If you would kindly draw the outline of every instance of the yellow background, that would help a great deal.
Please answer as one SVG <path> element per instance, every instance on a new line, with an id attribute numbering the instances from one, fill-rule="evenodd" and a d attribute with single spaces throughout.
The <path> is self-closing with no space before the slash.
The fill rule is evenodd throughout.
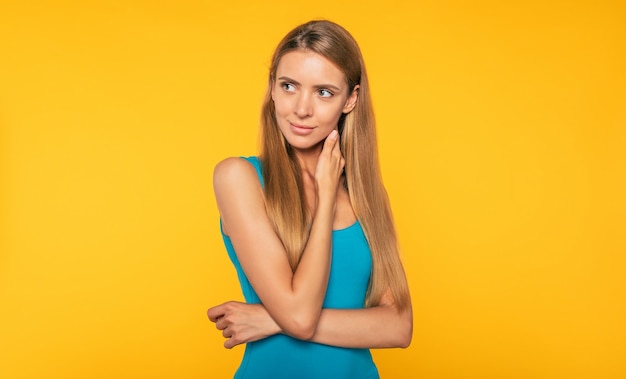
<path id="1" fill-rule="evenodd" d="M 220 239 L 211 180 L 213 165 L 226 156 L 256 154 L 258 115 L 271 53 L 280 38 L 295 25 L 313 18 L 327 18 L 343 24 L 359 41 L 368 66 L 378 122 L 382 167 L 395 214 L 414 303 L 415 327 L 411 348 L 373 352 L 383 378 L 626 378 L 626 5 L 619 1 L 412 2 L 408 1 L 223 1 L 1 1 L 0 8 L 0 378 L 228 378 L 236 369 L 244 348 L 223 350 L 221 336 L 206 319 L 205 308 L 230 299 L 242 299 L 236 277 Z"/>

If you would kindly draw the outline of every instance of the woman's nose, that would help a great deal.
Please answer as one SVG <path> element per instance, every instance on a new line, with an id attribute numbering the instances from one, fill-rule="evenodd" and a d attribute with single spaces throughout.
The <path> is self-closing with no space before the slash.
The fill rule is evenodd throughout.
<path id="1" fill-rule="evenodd" d="M 301 118 L 305 118 L 311 116 L 313 111 L 312 100 L 311 95 L 304 92 L 299 94 L 296 104 L 294 112 L 297 116 Z"/>

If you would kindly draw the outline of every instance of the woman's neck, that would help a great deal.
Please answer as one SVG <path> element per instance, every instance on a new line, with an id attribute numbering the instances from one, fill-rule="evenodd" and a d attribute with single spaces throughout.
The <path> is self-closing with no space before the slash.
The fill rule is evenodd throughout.
<path id="1" fill-rule="evenodd" d="M 318 145 L 320 146 L 315 146 L 309 149 L 303 150 L 295 150 L 295 155 L 298 160 L 303 176 L 306 175 L 314 176 L 316 169 L 318 160 L 322 150 L 322 144 Z"/>

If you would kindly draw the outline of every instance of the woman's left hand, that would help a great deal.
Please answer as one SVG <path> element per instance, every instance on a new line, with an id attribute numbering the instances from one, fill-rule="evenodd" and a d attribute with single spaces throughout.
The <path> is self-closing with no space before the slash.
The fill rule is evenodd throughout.
<path id="1" fill-rule="evenodd" d="M 217 329 L 222 331 L 222 335 L 227 339 L 224 344 L 224 347 L 229 349 L 237 345 L 262 339 L 275 334 L 282 333 L 281 329 L 271 317 L 262 304 L 250 304 L 232 301 L 230 301 L 208 309 L 207 314 L 210 320 L 215 323 Z"/>

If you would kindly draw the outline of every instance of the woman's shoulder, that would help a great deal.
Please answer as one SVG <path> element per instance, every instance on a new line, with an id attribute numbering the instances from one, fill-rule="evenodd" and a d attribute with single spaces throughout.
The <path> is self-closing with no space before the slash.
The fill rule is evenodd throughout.
<path id="1" fill-rule="evenodd" d="M 214 169 L 214 177 L 220 177 L 242 176 L 240 175 L 246 176 L 250 174 L 255 172 L 254 168 L 254 164 L 249 158 L 239 157 L 227 157 L 217 163 Z"/>
<path id="2" fill-rule="evenodd" d="M 258 183 L 258 171 L 260 168 L 260 163 L 257 157 L 228 157 L 217 163 L 213 171 L 214 186 L 221 185 L 226 185 L 230 187 L 231 185 L 238 186 L 244 185 L 250 181 L 253 180 Z"/>
<path id="3" fill-rule="evenodd" d="M 230 235 L 232 226 L 228 223 L 240 224 L 244 217 L 254 216 L 260 212 L 265 212 L 264 198 L 261 182 L 257 176 L 256 169 L 253 163 L 246 159 L 238 157 L 229 157 L 217 163 L 214 170 L 213 177 L 213 185 L 215 196 L 222 220 L 222 231 L 226 236 Z"/>

